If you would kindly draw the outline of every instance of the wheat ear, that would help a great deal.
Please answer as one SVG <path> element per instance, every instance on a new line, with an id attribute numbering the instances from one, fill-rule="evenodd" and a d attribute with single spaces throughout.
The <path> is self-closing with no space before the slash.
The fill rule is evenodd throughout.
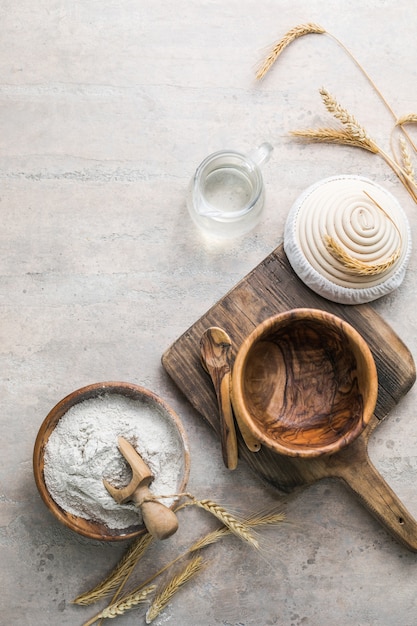
<path id="1" fill-rule="evenodd" d="M 153 540 L 152 536 L 148 532 L 133 542 L 125 554 L 116 566 L 106 578 L 94 588 L 78 596 L 73 602 L 80 605 L 89 605 L 106 596 L 116 589 L 119 585 L 123 584 L 139 560 L 143 555 Z"/>
<path id="2" fill-rule="evenodd" d="M 282 511 L 274 509 L 266 512 L 255 514 L 245 520 L 246 524 L 251 527 L 255 527 L 269 525 L 274 525 L 280 523 L 284 521 L 286 516 Z"/>
<path id="3" fill-rule="evenodd" d="M 327 31 L 319 25 L 312 23 L 307 23 L 295 27 L 286 33 L 282 39 L 275 45 L 266 59 L 260 66 L 256 74 L 256 79 L 261 80 L 266 74 L 286 47 L 296 39 L 309 34 L 323 34 Z"/>
<path id="4" fill-rule="evenodd" d="M 173 576 L 154 598 L 152 603 L 146 614 L 146 624 L 150 624 L 160 613 L 166 606 L 170 600 L 180 588 L 198 573 L 203 568 L 203 560 L 201 556 L 196 556 L 189 561 L 182 570 Z"/>
<path id="5" fill-rule="evenodd" d="M 225 508 L 211 500 L 206 499 L 202 500 L 198 500 L 194 499 L 190 504 L 193 504 L 209 512 L 225 525 L 230 531 L 241 539 L 257 549 L 259 548 L 259 544 L 252 534 L 248 525 L 238 519 L 227 511 Z"/>
<path id="6" fill-rule="evenodd" d="M 396 120 L 396 125 L 399 126 L 406 124 L 416 124 L 417 122 L 417 114 L 408 114 L 401 117 Z"/>
<path id="7" fill-rule="evenodd" d="M 290 134 L 295 137 L 311 142 L 320 143 L 328 143 L 351 146 L 367 150 L 375 154 L 379 152 L 378 148 L 374 145 L 355 137 L 349 132 L 343 129 L 323 128 L 319 128 L 315 129 L 307 129 L 290 131 Z"/>
<path id="8" fill-rule="evenodd" d="M 398 119 L 391 106 L 363 66 L 341 40 L 323 28 L 314 24 L 307 24 L 297 26 L 290 30 L 273 49 L 258 71 L 256 76 L 259 80 L 267 73 L 284 48 L 295 39 L 300 36 L 312 33 L 325 34 L 335 42 L 345 53 L 358 68 L 392 116 L 395 121 L 396 125 L 400 126 L 403 133 L 408 140 L 414 151 L 417 151 L 416 146 L 407 132 L 403 127 L 403 124 L 416 123 L 417 117 L 414 113 Z"/>
<path id="9" fill-rule="evenodd" d="M 403 165 L 404 170 L 411 180 L 416 181 L 415 176 L 414 170 L 412 162 L 410 153 L 408 149 L 407 144 L 403 137 L 400 137 L 399 140 L 401 154 Z"/>
<path id="10" fill-rule="evenodd" d="M 319 90 L 324 104 L 330 113 L 343 124 L 342 130 L 324 129 L 319 129 L 316 131 L 312 129 L 292 131 L 293 136 L 301 137 L 310 141 L 336 143 L 360 147 L 381 156 L 398 177 L 412 197 L 415 202 L 417 202 L 417 185 L 414 180 L 396 160 L 392 158 L 375 143 L 369 136 L 364 127 L 359 124 L 354 116 L 341 106 L 333 96 L 326 90 L 323 88 Z"/>
<path id="11" fill-rule="evenodd" d="M 400 249 L 398 249 L 387 259 L 383 261 L 371 263 L 365 263 L 362 261 L 353 257 L 336 241 L 333 238 L 326 234 L 323 238 L 326 247 L 330 254 L 342 264 L 346 269 L 351 271 L 353 274 L 363 276 L 372 276 L 381 274 L 391 267 L 398 259 L 400 255 Z"/>
<path id="12" fill-rule="evenodd" d="M 193 544 L 188 550 L 186 554 L 191 554 L 204 548 L 220 540 L 224 537 L 232 533 L 231 527 L 223 526 L 207 534 Z M 257 514 L 245 520 L 245 526 L 252 527 L 271 525 L 282 522 L 285 518 L 285 515 L 280 511 L 270 511 L 263 514 Z M 147 623 L 150 623 L 164 607 L 166 603 L 156 612 L 160 600 L 156 598 L 155 599 L 147 614 Z M 196 505 L 198 501 L 190 503 Z M 175 582 L 175 577 L 171 580 Z M 206 503 L 210 501 L 202 501 Z M 162 596 L 162 592 L 158 595 Z"/>
<path id="13" fill-rule="evenodd" d="M 273 511 L 262 514 L 258 514 L 244 520 L 244 525 L 251 528 L 268 525 L 273 525 L 282 522 L 285 518 L 285 514 L 280 511 L 278 512 Z M 207 546 L 217 542 L 227 535 L 232 534 L 232 531 L 227 526 L 223 526 L 218 528 L 199 539 L 188 549 L 190 553 L 204 548 Z"/>
<path id="14" fill-rule="evenodd" d="M 119 604 L 126 601 L 129 596 L 135 594 L 139 594 L 144 588 L 149 586 L 153 581 L 170 568 L 181 559 L 218 541 L 233 532 L 227 526 L 223 526 L 207 534 L 198 540 L 194 542 L 188 550 L 177 557 L 134 589 L 129 595 L 119 600 Z M 285 515 L 280 511 L 272 510 L 265 513 L 255 514 L 243 522 L 247 527 L 254 527 L 277 524 L 281 522 L 285 519 Z M 119 564 L 114 571 L 121 569 L 123 570 L 123 563 L 126 563 L 129 554 L 134 554 L 134 550 L 139 542 L 139 540 L 137 540 Z M 100 619 L 104 619 L 105 617 L 102 612 L 95 616 L 93 621 L 90 621 L 91 624 Z M 109 612 L 117 603 L 113 600 L 107 608 Z M 188 497 L 192 497 L 193 499 L 188 505 L 198 502 L 188 493 Z M 128 575 L 122 582 L 123 585 Z"/>
<path id="15" fill-rule="evenodd" d="M 118 602 L 112 604 L 82 625 L 85 626 L 90 626 L 100 619 L 112 619 L 127 612 L 128 611 L 147 601 L 149 595 L 154 591 L 156 587 L 154 584 L 148 587 L 139 591 L 135 591 L 128 595 Z"/>
<path id="16" fill-rule="evenodd" d="M 301 137 L 310 141 L 333 143 L 355 146 L 369 151 L 373 153 L 379 153 L 380 150 L 374 141 L 369 136 L 364 128 L 348 110 L 342 107 L 332 95 L 325 89 L 321 87 L 320 92 L 323 102 L 328 112 L 330 113 L 343 124 L 343 128 L 339 129 L 325 128 L 301 130 L 291 131 L 292 136 Z"/>
<path id="17" fill-rule="evenodd" d="M 329 113 L 330 113 L 343 124 L 348 134 L 351 136 L 352 140 L 357 140 L 365 148 L 375 153 L 380 151 L 374 141 L 369 136 L 365 129 L 347 109 L 343 108 L 331 94 L 325 89 L 321 87 L 320 94 L 324 104 Z"/>

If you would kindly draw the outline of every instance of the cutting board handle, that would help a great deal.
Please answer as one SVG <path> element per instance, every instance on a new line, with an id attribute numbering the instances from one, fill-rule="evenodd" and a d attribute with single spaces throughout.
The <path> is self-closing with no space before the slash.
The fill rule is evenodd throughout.
<path id="1" fill-rule="evenodd" d="M 345 449 L 342 454 L 335 454 L 335 462 L 332 474 L 342 479 L 368 509 L 385 527 L 396 539 L 406 545 L 408 549 L 417 552 L 417 521 L 409 512 L 369 459 L 365 441 L 361 437 Z M 348 454 L 348 460 L 343 458 Z"/>

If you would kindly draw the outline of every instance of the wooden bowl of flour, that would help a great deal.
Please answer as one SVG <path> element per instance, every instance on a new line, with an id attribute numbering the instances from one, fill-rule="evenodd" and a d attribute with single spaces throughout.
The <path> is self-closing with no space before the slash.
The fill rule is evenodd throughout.
<path id="1" fill-rule="evenodd" d="M 105 382 L 90 385 L 73 392 L 60 401 L 49 413 L 41 425 L 35 443 L 33 457 L 33 468 L 36 485 L 45 504 L 57 519 L 70 529 L 86 537 L 102 541 L 115 541 L 129 539 L 145 532 L 140 512 L 133 504 L 117 504 L 103 486 L 103 478 L 120 487 L 128 484 L 131 475 L 129 467 L 117 448 L 117 436 L 123 436 L 134 446 L 150 468 L 155 478 L 149 487 L 155 496 L 169 496 L 160 501 L 174 509 L 177 499 L 175 495 L 184 492 L 189 477 L 190 461 L 187 437 L 179 417 L 165 401 L 150 391 L 140 386 L 122 382 Z"/>

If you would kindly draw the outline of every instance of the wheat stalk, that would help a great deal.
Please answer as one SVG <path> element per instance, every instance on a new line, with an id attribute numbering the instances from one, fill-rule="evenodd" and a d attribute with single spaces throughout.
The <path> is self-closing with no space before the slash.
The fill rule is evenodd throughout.
<path id="1" fill-rule="evenodd" d="M 153 538 L 148 532 L 133 542 L 125 554 L 116 566 L 107 577 L 94 588 L 78 596 L 73 602 L 80 605 L 89 605 L 104 597 L 116 589 L 120 585 L 124 583 L 139 560 L 143 555 L 151 543 Z"/>
<path id="2" fill-rule="evenodd" d="M 233 533 L 229 526 L 223 526 L 207 534 L 193 544 L 188 550 L 186 554 L 191 554 L 204 548 L 218 541 L 224 537 Z M 285 516 L 282 512 L 270 511 L 270 512 L 255 515 L 244 521 L 245 526 L 252 527 L 268 525 L 272 525 L 283 521 Z M 156 598 L 147 613 L 147 623 L 150 623 L 161 611 L 165 607 L 171 596 L 170 596 L 160 609 L 161 599 Z M 220 507 L 209 501 L 194 501 L 190 504 L 199 504 L 204 503 L 204 507 L 207 511 L 206 506 L 210 502 L 210 512 L 214 514 L 212 505 L 214 504 L 217 512 Z M 174 593 L 180 587 L 175 582 L 175 576 L 171 581 L 171 586 L 175 588 Z M 224 519 L 224 515 L 225 509 L 220 516 Z M 228 518 L 233 517 L 226 512 Z M 160 598 L 164 595 L 161 591 Z M 219 519 L 221 518 L 216 514 Z"/>
<path id="3" fill-rule="evenodd" d="M 417 152 L 417 147 L 413 140 L 404 127 L 404 125 L 411 124 L 417 124 L 417 114 L 408 114 L 401 117 L 396 120 L 396 128 L 400 128 L 403 134 L 407 139 L 414 152 Z M 403 140 L 402 136 L 399 140 Z"/>
<path id="4" fill-rule="evenodd" d="M 282 511 L 278 510 L 273 510 L 271 511 L 267 511 L 263 513 L 258 513 L 246 519 L 245 522 L 249 527 L 253 527 L 269 525 L 273 525 L 285 521 L 285 515 Z"/>
<path id="5" fill-rule="evenodd" d="M 189 549 L 170 562 L 138 586 L 130 593 L 116 602 L 114 598 L 107 608 L 100 612 L 83 626 L 89 626 L 96 621 L 111 617 L 115 617 L 124 606 L 124 603 L 131 603 L 133 598 L 139 598 L 144 588 L 150 589 L 151 583 L 180 560 L 218 541 L 232 532 L 229 526 L 223 526 L 205 535 L 193 543 Z M 105 595 L 121 582 L 118 592 L 119 593 L 136 563 L 150 543 L 144 542 L 144 538 L 151 535 L 145 535 L 135 541 L 108 578 L 94 589 L 80 596 L 76 600 L 78 604 L 90 604 Z M 262 514 L 255 514 L 244 521 L 244 526 L 253 527 L 276 524 L 283 521 L 285 515 L 280 511 L 273 510 Z M 192 495 L 186 494 L 193 500 L 185 504 L 190 505 L 200 503 Z M 114 581 L 113 585 L 109 585 L 109 581 Z M 229 523 L 232 516 L 228 514 Z M 223 507 L 215 505 L 218 509 Z M 212 506 L 210 512 L 214 512 Z M 223 512 L 222 518 L 226 517 Z M 186 505 L 181 505 L 178 509 Z"/>
<path id="6" fill-rule="evenodd" d="M 128 611 L 147 601 L 149 595 L 154 591 L 156 587 L 154 584 L 138 591 L 134 591 L 119 601 L 112 604 L 86 622 L 85 622 L 83 626 L 90 626 L 100 619 L 112 619 L 127 612 Z"/>
<path id="7" fill-rule="evenodd" d="M 354 136 L 348 131 L 343 129 L 321 128 L 315 129 L 307 129 L 290 131 L 291 135 L 310 142 L 323 143 L 329 143 L 356 147 L 367 150 L 375 154 L 379 152 L 377 147 Z"/>
<path id="8" fill-rule="evenodd" d="M 406 142 L 402 136 L 399 139 L 401 155 L 403 164 L 404 170 L 411 180 L 415 182 L 415 175 L 410 153 L 407 146 Z"/>
<path id="9" fill-rule="evenodd" d="M 374 141 L 369 136 L 365 129 L 356 119 L 353 115 L 349 113 L 347 109 L 343 108 L 331 94 L 325 89 L 321 87 L 320 94 L 324 104 L 329 113 L 330 113 L 344 125 L 347 133 L 351 136 L 352 140 L 356 140 L 365 148 L 372 152 L 376 153 L 380 151 Z"/>
<path id="10" fill-rule="evenodd" d="M 260 526 L 271 525 L 281 522 L 285 519 L 285 515 L 280 511 L 269 511 L 263 514 L 256 514 L 244 520 L 243 522 L 245 526 L 252 528 Z M 198 540 L 189 548 L 189 552 L 194 552 L 214 543 L 233 532 L 227 526 L 223 526 L 209 533 Z"/>
<path id="11" fill-rule="evenodd" d="M 253 536 L 248 525 L 244 523 L 228 512 L 225 508 L 211 500 L 206 499 L 202 500 L 193 500 L 191 503 L 209 512 L 225 525 L 231 532 L 247 543 L 258 549 L 259 545 L 257 541 Z"/>
<path id="12" fill-rule="evenodd" d="M 359 69 L 392 116 L 395 122 L 395 126 L 400 128 L 413 150 L 417 153 L 417 147 L 403 125 L 417 123 L 417 114 L 411 114 L 398 118 L 390 105 L 368 73 L 346 46 L 336 37 L 321 27 L 314 24 L 304 24 L 296 27 L 287 32 L 270 53 L 257 72 L 256 76 L 259 80 L 267 73 L 282 51 L 295 39 L 303 35 L 314 33 L 325 34 L 336 42 Z M 339 142 L 330 134 L 330 142 L 361 147 L 381 155 L 394 172 L 417 204 L 417 186 L 414 175 L 411 174 L 403 160 L 404 168 L 400 164 L 395 155 L 395 151 L 393 149 L 393 158 L 375 146 L 371 148 L 372 143 L 365 146 L 363 140 L 368 141 L 363 137 L 359 137 L 359 144 L 350 137 L 341 137 Z M 313 138 L 313 131 L 292 133 L 298 136 L 317 141 L 326 141 L 323 129 L 319 129 L 318 137 Z M 360 130 L 365 130 L 360 126 Z"/>
<path id="13" fill-rule="evenodd" d="M 417 122 L 417 114 L 408 114 L 397 119 L 396 124 L 396 125 L 400 126 L 406 124 L 416 124 Z"/>
<path id="14" fill-rule="evenodd" d="M 263 78 L 286 47 L 296 39 L 309 34 L 323 34 L 327 31 L 318 25 L 313 23 L 308 23 L 297 26 L 286 33 L 284 37 L 275 45 L 266 59 L 260 66 L 256 74 L 256 78 L 259 80 Z"/>
<path id="15" fill-rule="evenodd" d="M 331 94 L 325 89 L 321 87 L 320 92 L 324 104 L 328 112 L 330 113 L 343 124 L 343 128 L 339 129 L 326 128 L 299 130 L 290 132 L 294 136 L 301 137 L 310 141 L 333 143 L 355 146 L 369 151 L 373 153 L 379 153 L 380 150 L 374 141 L 369 136 L 365 129 L 347 109 L 343 108 Z"/>
<path id="16" fill-rule="evenodd" d="M 182 570 L 173 576 L 155 597 L 151 605 L 146 614 L 146 624 L 150 624 L 160 613 L 179 589 L 198 573 L 203 568 L 203 560 L 201 556 L 196 556 L 189 561 Z"/>
<path id="17" fill-rule="evenodd" d="M 371 276 L 381 274 L 391 267 L 398 259 L 400 255 L 400 247 L 386 260 L 372 263 L 365 263 L 362 261 L 351 256 L 338 242 L 328 235 L 326 233 L 323 238 L 325 245 L 327 249 L 333 257 L 343 264 L 346 269 L 351 271 L 353 274 L 363 276 Z"/>
<path id="18" fill-rule="evenodd" d="M 288 46 L 295 39 L 303 35 L 312 34 L 325 34 L 335 42 L 345 53 L 358 68 L 381 100 L 394 119 L 397 125 L 402 126 L 402 124 L 413 123 L 417 122 L 417 115 L 413 114 L 398 118 L 391 106 L 364 67 L 341 40 L 325 29 L 315 24 L 307 24 L 297 26 L 287 32 L 275 46 L 267 58 L 262 64 L 256 75 L 259 80 L 267 73 L 284 48 Z M 413 147 L 416 150 L 415 146 L 404 129 L 402 129 Z"/>
<path id="19" fill-rule="evenodd" d="M 354 116 L 341 106 L 333 96 L 326 90 L 323 87 L 320 92 L 324 104 L 329 113 L 330 113 L 343 124 L 342 129 L 311 129 L 292 131 L 293 136 L 301 137 L 310 141 L 336 143 L 355 146 L 365 149 L 375 154 L 379 154 L 391 168 L 409 192 L 415 202 L 417 202 L 417 185 L 415 181 L 396 160 L 392 158 L 375 143 L 369 136 L 364 127 L 359 124 Z"/>

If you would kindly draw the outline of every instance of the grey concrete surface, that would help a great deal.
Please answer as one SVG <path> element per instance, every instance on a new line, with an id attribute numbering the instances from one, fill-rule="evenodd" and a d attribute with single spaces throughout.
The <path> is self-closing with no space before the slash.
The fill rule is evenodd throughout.
<path id="1" fill-rule="evenodd" d="M 337 37 L 357 56 L 398 115 L 417 112 L 417 45 L 413 2 L 381 0 L 339 2 L 264 0 L 131 1 L 3 0 L 0 7 L 0 300 L 1 426 L 0 503 L 0 623 L 9 626 L 77 626 L 93 615 L 97 608 L 74 606 L 70 600 L 105 576 L 124 552 L 126 546 L 89 541 L 58 524 L 40 500 L 32 475 L 32 451 L 37 431 L 50 409 L 69 392 L 94 381 L 117 380 L 139 383 L 164 397 L 180 415 L 190 439 L 192 463 L 189 490 L 200 498 L 212 498 L 243 514 L 281 503 L 281 495 L 263 483 L 241 463 L 234 473 L 223 468 L 217 439 L 164 372 L 160 362 L 164 350 L 231 287 L 282 242 L 285 218 L 294 200 L 309 184 L 338 173 L 363 174 L 383 185 L 400 200 L 416 233 L 417 207 L 382 158 L 347 146 L 302 146 L 287 135 L 291 129 L 328 123 L 317 89 L 325 85 L 388 150 L 392 118 L 351 60 L 330 36 L 312 35 L 294 42 L 262 84 L 254 82 L 255 67 L 267 49 L 289 29 L 301 23 L 316 21 Z M 221 626 L 412 626 L 417 623 L 416 581 L 417 556 L 398 544 L 339 482 L 325 481 L 282 501 L 288 522 L 262 533 L 260 554 L 231 538 L 208 549 L 209 566 L 171 601 L 154 624 Z M 196 166 L 210 152 L 227 147 L 245 151 L 267 140 L 276 148 L 264 171 L 267 195 L 263 222 L 248 236 L 220 246 L 205 241 L 190 223 L 185 206 L 186 186 Z M 417 517 L 417 392 L 414 387 L 376 432 L 369 450 L 376 466 L 412 512 Z M 397 291 L 375 303 L 375 307 L 417 355 L 417 254 L 414 250 L 404 283 Z M 187 547 L 192 539 L 214 525 L 201 511 L 183 511 L 180 533 L 148 554 L 136 574 L 137 580 Z M 126 626 L 145 623 L 143 608 L 117 619 Z"/>

